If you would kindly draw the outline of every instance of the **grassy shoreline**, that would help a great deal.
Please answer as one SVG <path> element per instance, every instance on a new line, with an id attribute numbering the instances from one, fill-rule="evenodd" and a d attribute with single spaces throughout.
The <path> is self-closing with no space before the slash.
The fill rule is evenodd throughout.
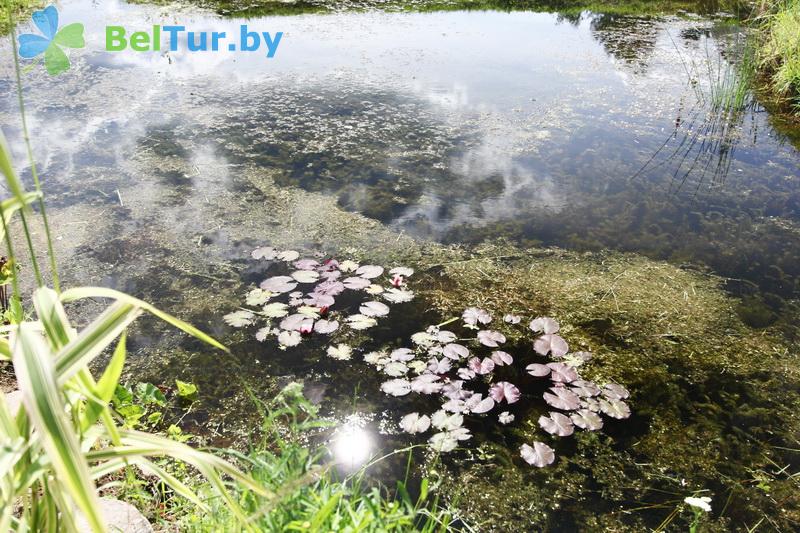
<path id="1" fill-rule="evenodd" d="M 781 0 L 762 5 L 760 14 L 754 18 L 757 36 L 757 67 L 763 83 L 775 97 L 779 107 L 788 114 L 800 119 L 800 0 Z"/>

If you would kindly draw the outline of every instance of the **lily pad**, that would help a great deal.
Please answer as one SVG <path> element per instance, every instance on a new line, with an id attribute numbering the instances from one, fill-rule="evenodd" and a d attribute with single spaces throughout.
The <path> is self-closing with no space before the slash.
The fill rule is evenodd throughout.
<path id="1" fill-rule="evenodd" d="M 349 277 L 344 279 L 341 283 L 348 289 L 353 290 L 361 290 L 366 288 L 370 286 L 370 282 L 366 279 L 361 277 Z"/>
<path id="2" fill-rule="evenodd" d="M 538 317 L 530 322 L 529 326 L 531 330 L 538 333 L 539 332 L 546 334 L 553 334 L 559 331 L 560 327 L 557 321 L 551 318 L 547 317 Z"/>
<path id="3" fill-rule="evenodd" d="M 360 314 L 356 314 L 348 316 L 347 320 L 349 327 L 354 330 L 364 330 L 374 326 L 377 324 L 377 321 L 373 318 Z"/>
<path id="4" fill-rule="evenodd" d="M 533 443 L 533 446 L 523 444 L 520 449 L 521 457 L 530 465 L 541 468 L 552 464 L 555 458 L 555 454 L 553 449 L 542 442 L 537 441 Z"/>
<path id="5" fill-rule="evenodd" d="M 290 275 L 292 279 L 293 279 L 299 283 L 307 284 L 316 282 L 319 278 L 319 273 L 315 271 L 311 270 L 297 270 Z"/>
<path id="6" fill-rule="evenodd" d="M 405 379 L 394 379 L 383 383 L 380 388 L 385 393 L 394 396 L 403 396 L 409 394 L 411 391 L 411 383 Z"/>
<path id="7" fill-rule="evenodd" d="M 504 351 L 492 351 L 491 358 L 497 366 L 510 365 L 513 363 L 513 357 L 508 353 Z"/>
<path id="8" fill-rule="evenodd" d="M 324 320 L 318 320 L 314 325 L 314 331 L 321 334 L 329 334 L 335 331 L 339 328 L 339 322 L 335 320 Z"/>
<path id="9" fill-rule="evenodd" d="M 384 299 L 393 303 L 403 303 L 411 301 L 414 297 L 414 293 L 412 291 L 405 289 L 391 288 L 386 291 L 383 294 Z"/>
<path id="10" fill-rule="evenodd" d="M 384 272 L 384 268 L 380 266 L 374 265 L 363 265 L 356 269 L 355 273 L 356 275 L 366 279 L 372 279 L 380 276 Z"/>
<path id="11" fill-rule="evenodd" d="M 362 304 L 359 308 L 359 310 L 363 315 L 371 317 L 380 317 L 389 314 L 390 309 L 387 305 L 377 301 L 369 301 Z"/>
<path id="12" fill-rule="evenodd" d="M 544 364 L 534 363 L 526 366 L 526 371 L 531 375 L 535 377 L 543 377 L 548 376 L 551 372 L 551 368 Z"/>
<path id="13" fill-rule="evenodd" d="M 496 331 L 490 330 L 482 330 L 477 333 L 477 338 L 480 343 L 485 346 L 490 347 L 497 347 L 501 344 L 506 342 L 506 337 L 501 333 Z"/>
<path id="14" fill-rule="evenodd" d="M 422 433 L 426 431 L 430 428 L 431 422 L 430 418 L 426 415 L 421 415 L 417 412 L 413 412 L 403 417 L 399 424 L 403 430 L 409 433 Z"/>
<path id="15" fill-rule="evenodd" d="M 575 426 L 591 431 L 600 430 L 603 426 L 603 422 L 601 417 L 596 413 L 587 409 L 581 409 L 571 414 L 570 417 Z"/>
<path id="16" fill-rule="evenodd" d="M 277 255 L 277 251 L 273 247 L 267 246 L 257 248 L 251 252 L 251 257 L 258 260 L 274 260 Z"/>
<path id="17" fill-rule="evenodd" d="M 631 413 L 629 406 L 621 400 L 615 399 L 601 399 L 599 403 L 601 411 L 612 418 L 619 419 L 625 419 L 629 417 Z"/>
<path id="18" fill-rule="evenodd" d="M 327 350 L 327 355 L 335 359 L 342 360 L 350 360 L 352 356 L 352 349 L 349 345 L 343 344 L 339 344 L 335 346 L 329 346 Z"/>
<path id="19" fill-rule="evenodd" d="M 548 416 L 541 415 L 538 420 L 540 427 L 550 434 L 561 436 L 568 436 L 573 434 L 574 430 L 573 424 L 570 418 L 560 413 L 554 412 L 550 412 Z"/>
<path id="20" fill-rule="evenodd" d="M 464 346 L 460 344 L 455 343 L 451 343 L 444 346 L 443 350 L 443 354 L 447 357 L 454 360 L 459 360 L 468 357 L 470 353 L 468 349 Z"/>
<path id="21" fill-rule="evenodd" d="M 504 400 L 509 404 L 517 402 L 521 396 L 519 389 L 511 383 L 505 381 L 501 381 L 493 385 L 490 389 L 489 394 L 498 403 Z"/>
<path id="22" fill-rule="evenodd" d="M 279 302 L 274 302 L 264 306 L 262 309 L 262 313 L 266 316 L 272 318 L 280 318 L 285 317 L 289 313 L 287 304 Z"/>
<path id="23" fill-rule="evenodd" d="M 278 336 L 278 341 L 281 346 L 286 347 L 293 347 L 298 345 L 301 341 L 301 336 L 299 331 L 282 331 Z"/>
<path id="24" fill-rule="evenodd" d="M 568 345 L 564 339 L 557 335 L 553 334 L 546 334 L 534 340 L 534 350 L 541 355 L 547 355 L 549 352 L 554 357 L 560 357 L 564 355 L 568 352 Z"/>
<path id="25" fill-rule="evenodd" d="M 395 361 L 400 361 L 404 362 L 412 360 L 415 356 L 414 352 L 408 348 L 400 348 L 393 350 L 390 354 L 390 358 Z"/>
<path id="26" fill-rule="evenodd" d="M 238 310 L 223 316 L 223 320 L 229 325 L 233 327 L 244 327 L 253 323 L 255 316 L 253 312 L 245 310 Z"/>
<path id="27" fill-rule="evenodd" d="M 548 404 L 558 409 L 567 410 L 574 410 L 579 408 L 581 404 L 578 395 L 571 391 L 563 387 L 552 387 L 549 389 L 553 392 L 544 392 L 543 397 Z"/>
<path id="28" fill-rule="evenodd" d="M 551 370 L 551 380 L 555 382 L 565 383 L 569 383 L 577 379 L 578 379 L 578 374 L 575 369 L 563 363 L 557 363 L 548 363 L 547 365 Z"/>
<path id="29" fill-rule="evenodd" d="M 267 291 L 280 294 L 292 291 L 297 287 L 297 283 L 290 276 L 274 276 L 261 282 L 260 288 Z"/>
<path id="30" fill-rule="evenodd" d="M 470 307 L 465 310 L 462 315 L 462 318 L 465 323 L 469 325 L 486 324 L 490 323 L 492 319 L 491 315 L 486 311 L 480 308 Z"/>

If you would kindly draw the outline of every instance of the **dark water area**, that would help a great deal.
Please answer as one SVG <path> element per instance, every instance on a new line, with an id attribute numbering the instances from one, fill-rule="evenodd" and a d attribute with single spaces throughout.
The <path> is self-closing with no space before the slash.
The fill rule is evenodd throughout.
<path id="1" fill-rule="evenodd" d="M 395 426 L 398 412 L 431 412 L 437 400 L 412 394 L 402 404 L 377 390 L 384 376 L 357 360 L 345 365 L 328 357 L 321 338 L 285 352 L 225 325 L 221 317 L 242 303 L 244 293 L 279 267 L 249 258 L 250 250 L 266 243 L 349 258 L 366 242 L 379 250 L 385 242 L 441 243 L 470 253 L 488 246 L 512 246 L 525 251 L 552 246 L 576 252 L 624 251 L 680 266 L 685 271 L 720 275 L 748 332 L 717 331 L 734 339 L 776 334 L 796 348 L 800 318 L 800 145 L 757 100 L 731 116 L 713 107 L 720 83 L 734 79 L 745 30 L 716 4 L 660 16 L 559 9 L 548 12 L 489 10 L 415 12 L 351 11 L 273 16 L 259 12 L 247 17 L 217 2 L 216 12 L 189 7 L 70 0 L 59 6 L 63 23 L 84 22 L 88 46 L 71 54 L 72 69 L 55 78 L 36 64 L 23 73 L 29 124 L 68 284 L 108 285 L 146 299 L 205 328 L 233 348 L 224 357 L 191 340 L 169 336 L 161 326 L 144 320 L 130 340 L 137 380 L 188 378 L 200 385 L 204 403 L 183 421 L 223 446 L 248 436 L 254 410 L 243 387 L 265 396 L 297 378 L 331 418 L 366 428 L 380 451 L 404 447 L 410 442 Z M 707 382 L 695 379 L 695 360 L 671 359 L 670 347 L 683 341 L 666 333 L 663 345 L 644 346 L 668 361 L 631 365 L 630 380 L 637 385 L 632 419 L 608 422 L 596 440 L 560 439 L 557 455 L 594 458 L 558 471 L 564 480 L 556 494 L 535 493 L 541 500 L 527 518 L 552 530 L 603 529 L 591 516 L 631 508 L 648 528 L 656 528 L 670 510 L 681 478 L 667 479 L 608 453 L 637 449 L 663 421 L 659 406 L 674 408 L 670 424 L 691 426 L 707 410 L 716 418 L 701 427 L 723 428 L 732 463 L 751 453 L 736 441 L 747 429 L 767 440 L 774 437 L 764 398 L 776 377 L 762 368 L 742 378 L 722 372 Z M 286 33 L 274 59 L 242 53 L 110 53 L 102 51 L 104 25 L 118 23 L 141 29 L 157 22 L 236 32 L 239 25 Z M 422 299 L 394 306 L 391 319 L 370 330 L 359 351 L 402 345 L 411 334 L 450 318 Z M 508 428 L 469 419 L 477 446 L 458 452 L 452 463 L 491 460 L 511 469 L 514 460 L 504 453 L 529 440 L 529 428 Z M 25 160 L 11 64 L 0 63 L 0 123 L 19 162 Z M 639 349 L 611 320 L 588 315 L 579 325 L 586 338 L 611 354 Z M 525 397 L 510 410 L 520 420 L 536 420 L 547 408 L 539 399 L 545 387 L 522 371 L 504 367 L 502 377 L 525 389 Z M 596 479 L 645 478 L 652 489 L 653 508 Z M 413 280 L 421 288 L 447 292 L 447 268 L 437 265 Z M 550 484 L 517 469 L 485 474 L 499 488 L 520 478 L 530 487 Z M 377 466 L 385 479 L 402 478 L 406 456 L 398 456 Z M 760 500 L 740 512 L 732 507 L 733 523 L 753 525 Z M 358 244 L 338 235 L 336 227 L 355 233 L 363 225 Z M 327 202 L 380 224 L 334 213 Z M 514 339 L 510 351 L 523 354 L 530 342 Z M 705 364 L 710 348 L 686 351 Z M 532 314 L 552 311 L 539 301 L 529 304 Z M 599 300 L 616 298 L 613 282 Z M 408 258 L 424 254 L 409 245 Z"/>

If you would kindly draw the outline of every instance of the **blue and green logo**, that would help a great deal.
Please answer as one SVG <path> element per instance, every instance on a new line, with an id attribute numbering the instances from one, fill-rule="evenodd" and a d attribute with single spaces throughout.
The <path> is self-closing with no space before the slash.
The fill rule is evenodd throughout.
<path id="1" fill-rule="evenodd" d="M 41 31 L 42 35 L 32 34 L 20 34 L 19 39 L 19 55 L 24 58 L 35 58 L 44 53 L 44 64 L 48 74 L 57 75 L 69 69 L 70 63 L 69 58 L 62 48 L 83 48 L 85 44 L 83 33 L 85 27 L 80 23 L 73 23 L 58 29 L 58 12 L 54 6 L 49 6 L 45 9 L 33 12 L 32 19 L 37 28 Z"/>

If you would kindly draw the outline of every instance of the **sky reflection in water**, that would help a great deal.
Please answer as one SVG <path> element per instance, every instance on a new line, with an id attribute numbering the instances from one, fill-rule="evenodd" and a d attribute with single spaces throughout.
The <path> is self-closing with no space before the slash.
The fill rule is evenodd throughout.
<path id="1" fill-rule="evenodd" d="M 63 4 L 62 23 L 81 21 L 86 25 L 87 47 L 73 55 L 73 70 L 51 79 L 38 67 L 25 74 L 30 120 L 43 173 L 74 201 L 86 195 L 87 174 L 104 194 L 130 187 L 138 195 L 143 177 L 127 170 L 130 157 L 180 157 L 199 168 L 220 168 L 226 182 L 236 182 L 231 165 L 258 165 L 276 174 L 276 181 L 338 196 L 341 205 L 396 226 L 398 231 L 449 242 L 476 242 L 503 237 L 519 242 L 591 249 L 610 247 L 667 259 L 703 263 L 779 298 L 771 304 L 779 311 L 800 289 L 797 253 L 786 254 L 780 243 L 800 251 L 796 227 L 800 211 L 797 151 L 771 129 L 767 113 L 750 110 L 720 139 L 718 125 L 708 119 L 706 63 L 724 69 L 719 50 L 736 37 L 733 26 L 695 19 L 482 12 L 336 14 L 225 20 L 196 10 L 78 1 Z M 261 53 L 102 52 L 103 27 L 121 22 L 131 31 L 156 23 L 185 25 L 188 29 L 236 33 L 242 21 L 256 31 L 285 32 L 276 57 L 267 61 Z M 12 90 L 0 102 L 4 128 L 22 155 Z M 176 193 L 176 180 L 168 177 L 143 199 L 161 207 Z M 181 194 L 213 194 L 213 188 L 199 172 Z M 181 221 L 186 231 L 204 226 L 201 214 L 191 213 Z M 0 83 L 10 89 L 12 72 L 7 64 L 0 66 Z M 736 288 L 745 295 L 755 290 L 747 284 Z"/>

